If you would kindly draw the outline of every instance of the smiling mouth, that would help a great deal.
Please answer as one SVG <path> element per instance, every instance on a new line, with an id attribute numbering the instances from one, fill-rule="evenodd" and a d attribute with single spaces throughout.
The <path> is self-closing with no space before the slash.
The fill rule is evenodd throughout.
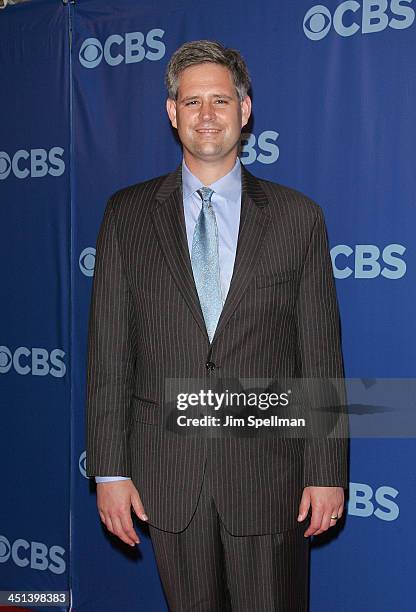
<path id="1" fill-rule="evenodd" d="M 200 129 L 197 129 L 196 132 L 203 134 L 215 134 L 220 132 L 222 130 L 211 128 L 204 128 Z"/>

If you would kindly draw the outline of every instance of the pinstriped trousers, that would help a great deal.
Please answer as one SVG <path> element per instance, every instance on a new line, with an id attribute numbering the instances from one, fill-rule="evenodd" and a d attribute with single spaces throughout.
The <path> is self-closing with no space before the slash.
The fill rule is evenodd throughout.
<path id="1" fill-rule="evenodd" d="M 280 533 L 249 536 L 234 536 L 229 533 L 220 519 L 211 493 L 210 466 L 207 458 L 201 491 L 197 506 L 191 521 L 183 531 L 178 533 L 166 532 L 149 525 L 151 539 L 161 580 L 171 612 L 224 612 L 228 611 L 243 612 L 306 612 L 308 608 L 309 540 L 302 535 L 306 529 L 304 522 L 295 529 Z"/>

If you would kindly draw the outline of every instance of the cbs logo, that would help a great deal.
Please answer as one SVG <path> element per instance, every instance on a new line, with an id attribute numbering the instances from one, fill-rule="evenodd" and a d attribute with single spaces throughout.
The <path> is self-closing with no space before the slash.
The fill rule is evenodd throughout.
<path id="1" fill-rule="evenodd" d="M 36 178 L 45 177 L 46 175 L 55 176 L 61 176 L 65 170 L 65 164 L 62 158 L 65 149 L 59 147 L 52 147 L 49 151 L 40 148 L 32 149 L 29 151 L 23 149 L 19 150 L 11 157 L 4 151 L 0 151 L 0 180 L 5 180 L 9 175 L 11 171 L 16 178 L 23 179 L 29 177 Z"/>
<path id="2" fill-rule="evenodd" d="M 156 28 L 151 30 L 145 35 L 141 32 L 130 32 L 126 33 L 122 36 L 118 34 L 113 34 L 108 37 L 103 44 L 96 38 L 88 38 L 83 41 L 79 53 L 79 60 L 82 66 L 92 69 L 98 66 L 103 59 L 109 66 L 116 66 L 122 63 L 128 64 L 140 62 L 145 58 L 151 61 L 157 61 L 164 57 L 165 53 L 165 44 L 160 40 L 164 34 L 164 30 Z"/>
<path id="3" fill-rule="evenodd" d="M 85 276 L 89 277 L 93 277 L 94 275 L 95 262 L 96 250 L 94 247 L 86 247 L 81 253 L 79 257 L 79 267 L 81 271 Z"/>
<path id="4" fill-rule="evenodd" d="M 65 352 L 60 349 L 54 349 L 49 353 L 47 349 L 43 348 L 35 348 L 19 347 L 12 353 L 8 347 L 4 346 L 0 346 L 0 374 L 6 374 L 13 367 L 17 374 L 24 375 L 31 374 L 37 376 L 45 376 L 49 374 L 57 378 L 63 377 L 66 372 L 66 366 L 63 360 L 65 356 Z"/>
<path id="5" fill-rule="evenodd" d="M 367 484 L 351 482 L 349 488 L 348 515 L 366 518 L 374 515 L 377 518 L 384 521 L 393 521 L 397 519 L 399 515 L 399 507 L 394 500 L 399 493 L 397 489 L 389 486 L 380 486 L 374 491 L 372 487 Z"/>
<path id="6" fill-rule="evenodd" d="M 342 244 L 332 247 L 331 254 L 334 276 L 338 279 L 344 279 L 354 275 L 354 278 L 367 279 L 375 278 L 381 275 L 387 279 L 398 279 L 404 276 L 407 268 L 406 263 L 401 257 L 407 249 L 402 245 L 398 244 L 389 244 L 382 251 L 375 245 L 357 245 L 353 248 L 347 245 Z"/>
<path id="7" fill-rule="evenodd" d="M 86 451 L 84 451 L 80 454 L 78 462 L 79 471 L 84 478 L 88 479 L 87 474 L 86 454 Z"/>
<path id="8" fill-rule="evenodd" d="M 361 3 L 354 0 L 349 0 L 339 4 L 332 16 L 329 9 L 322 4 L 316 5 L 309 9 L 304 17 L 303 24 L 304 33 L 310 40 L 315 41 L 323 39 L 331 29 L 331 25 L 337 34 L 343 37 L 349 37 L 360 31 L 363 34 L 373 33 L 382 31 L 389 27 L 395 29 L 406 29 L 413 24 L 415 17 L 415 10 L 409 6 L 414 0 L 391 0 L 389 4 L 387 0 L 365 0 Z M 390 13 L 392 17 L 388 15 L 388 7 Z"/>
<path id="9" fill-rule="evenodd" d="M 279 136 L 279 132 L 268 130 L 259 134 L 257 138 L 253 133 L 241 133 L 241 162 L 245 165 L 249 165 L 257 161 L 264 164 L 271 164 L 277 161 L 280 153 L 279 148 L 276 142 Z"/>
<path id="10" fill-rule="evenodd" d="M 61 574 L 65 572 L 66 567 L 65 560 L 62 558 L 65 553 L 65 549 L 60 546 L 56 545 L 49 547 L 44 543 L 34 541 L 30 542 L 24 539 L 19 538 L 12 543 L 4 536 L 0 534 L 0 563 L 4 563 L 11 559 L 19 568 L 30 567 L 31 569 L 44 571 L 48 570 L 55 574 Z"/>

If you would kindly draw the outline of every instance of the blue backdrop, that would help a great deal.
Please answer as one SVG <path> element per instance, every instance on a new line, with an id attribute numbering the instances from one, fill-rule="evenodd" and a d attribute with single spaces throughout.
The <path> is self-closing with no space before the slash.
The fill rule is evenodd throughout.
<path id="1" fill-rule="evenodd" d="M 415 377 L 415 179 L 414 164 L 416 77 L 414 68 L 416 3 L 412 0 L 347 1 L 328 0 L 316 6 L 314 0 L 194 1 L 79 0 L 72 4 L 55 0 L 39 0 L 0 11 L 1 116 L 0 121 L 0 214 L 1 274 L 0 365 L 2 441 L 0 452 L 3 480 L 0 510 L 0 589 L 72 590 L 72 610 L 87 612 L 122 610 L 166 610 L 149 537 L 141 530 L 142 543 L 135 552 L 108 534 L 99 521 L 93 483 L 85 478 L 84 423 L 87 322 L 97 233 L 108 196 L 119 188 L 173 170 L 182 158 L 165 113 L 164 71 L 171 53 L 184 41 L 210 37 L 240 50 L 246 59 L 253 79 L 254 116 L 243 136 L 242 160 L 255 175 L 297 188 L 316 200 L 325 211 L 342 318 L 343 344 L 347 376 L 366 379 Z M 416 441 L 410 436 L 390 439 L 353 439 L 351 445 L 351 483 L 346 526 L 334 538 L 320 537 L 312 550 L 311 611 L 413 611 L 414 509 L 416 505 L 414 460 Z"/>

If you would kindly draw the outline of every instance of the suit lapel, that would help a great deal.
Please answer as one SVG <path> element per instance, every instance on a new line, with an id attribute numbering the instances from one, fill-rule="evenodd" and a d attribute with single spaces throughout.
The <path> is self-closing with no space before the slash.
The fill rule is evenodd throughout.
<path id="1" fill-rule="evenodd" d="M 153 211 L 153 220 L 156 233 L 167 264 L 195 320 L 208 339 L 206 328 L 193 276 L 187 241 L 183 205 L 182 188 L 181 165 L 176 171 L 168 175 L 156 195 L 157 204 Z"/>
<path id="2" fill-rule="evenodd" d="M 213 339 L 213 344 L 225 328 L 230 317 L 237 307 L 254 273 L 255 268 L 268 226 L 270 214 L 268 208 L 268 201 L 257 179 L 242 166 L 242 190 L 240 224 L 234 268 L 229 290 Z"/>
<path id="3" fill-rule="evenodd" d="M 157 203 L 153 211 L 152 217 L 161 248 L 171 272 L 195 320 L 208 340 L 205 324 L 193 276 L 187 241 L 182 192 L 182 171 L 180 165 L 175 172 L 168 175 L 156 194 Z M 223 330 L 242 297 L 253 275 L 269 221 L 268 201 L 257 179 L 242 166 L 242 195 L 239 233 L 233 275 L 225 303 L 213 339 L 213 344 Z"/>

